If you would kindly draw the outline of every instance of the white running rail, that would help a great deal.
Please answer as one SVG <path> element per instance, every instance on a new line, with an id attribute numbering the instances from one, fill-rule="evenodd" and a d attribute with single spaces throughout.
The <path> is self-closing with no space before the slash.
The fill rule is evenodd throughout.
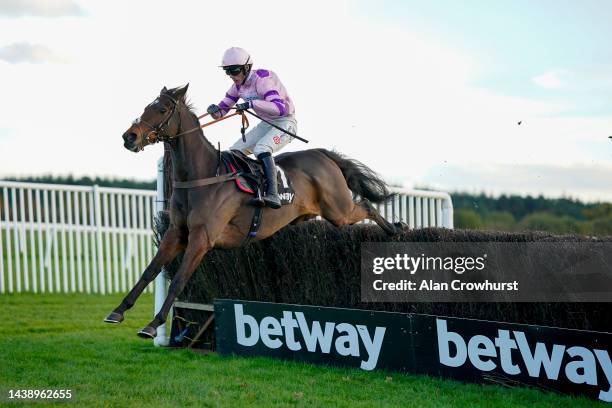
<path id="1" fill-rule="evenodd" d="M 453 206 L 451 198 L 449 194 L 444 192 L 410 189 L 398 188 L 390 188 L 391 193 L 396 193 L 394 198 L 386 203 L 375 205 L 383 217 L 391 222 L 404 222 L 411 228 L 443 227 L 453 229 Z"/>
<path id="2" fill-rule="evenodd" d="M 81 292 L 102 294 L 128 291 L 136 282 L 153 256 L 154 252 L 152 221 L 155 214 L 157 191 L 98 187 L 14 182 L 0 180 L 0 293 L 30 292 L 39 293 L 58 293 Z"/>

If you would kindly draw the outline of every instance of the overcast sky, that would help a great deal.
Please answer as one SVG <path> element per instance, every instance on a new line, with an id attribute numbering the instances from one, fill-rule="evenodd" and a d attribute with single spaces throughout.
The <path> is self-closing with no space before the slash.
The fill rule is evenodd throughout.
<path id="1" fill-rule="evenodd" d="M 312 141 L 308 146 L 296 141 L 283 151 L 317 147 L 333 148 L 365 163 L 394 183 L 442 189 L 565 196 L 612 201 L 612 88 L 612 1 L 371 1 L 250 2 L 154 1 L 0 0 L 0 177 L 39 174 L 107 176 L 154 179 L 155 164 L 163 149 L 160 144 L 135 154 L 123 149 L 121 135 L 163 86 L 173 87 L 190 82 L 188 96 L 200 111 L 219 101 L 231 83 L 218 67 L 224 49 L 240 45 L 251 53 L 257 67 L 276 71 L 295 101 L 299 134 Z M 227 149 L 239 136 L 239 120 L 230 120 L 206 129 L 207 138 Z"/>

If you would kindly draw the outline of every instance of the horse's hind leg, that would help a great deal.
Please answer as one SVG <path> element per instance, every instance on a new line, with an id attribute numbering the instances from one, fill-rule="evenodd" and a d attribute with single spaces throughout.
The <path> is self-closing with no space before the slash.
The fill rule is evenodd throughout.
<path id="1" fill-rule="evenodd" d="M 140 295 L 149 283 L 154 280 L 161 270 L 162 267 L 174 259 L 179 252 L 183 248 L 178 230 L 174 229 L 169 229 L 164 235 L 159 248 L 153 259 L 145 270 L 142 276 L 116 309 L 103 320 L 108 323 L 120 323 L 124 318 L 124 312 L 132 307 Z"/>
<path id="2" fill-rule="evenodd" d="M 336 226 L 339 227 L 346 225 L 351 225 L 364 220 L 369 219 L 377 223 L 387 234 L 392 235 L 397 233 L 396 227 L 381 216 L 374 206 L 366 199 L 356 203 L 351 201 L 349 205 L 350 209 L 345 211 L 341 210 L 341 206 L 333 205 L 322 205 L 321 212 L 322 217 L 326 219 Z"/>
<path id="3" fill-rule="evenodd" d="M 139 336 L 145 338 L 154 338 L 157 334 L 157 327 L 165 322 L 166 318 L 175 299 L 179 295 L 208 250 L 211 248 L 211 244 L 203 227 L 190 231 L 187 248 L 186 247 L 182 262 L 168 289 L 168 294 L 160 310 L 153 320 L 144 328 L 138 332 Z"/>
<path id="4" fill-rule="evenodd" d="M 398 228 L 394 225 L 385 219 L 378 211 L 368 200 L 365 199 L 354 205 L 363 209 L 367 214 L 365 218 L 369 219 L 375 222 L 389 235 L 393 235 L 399 232 Z"/>

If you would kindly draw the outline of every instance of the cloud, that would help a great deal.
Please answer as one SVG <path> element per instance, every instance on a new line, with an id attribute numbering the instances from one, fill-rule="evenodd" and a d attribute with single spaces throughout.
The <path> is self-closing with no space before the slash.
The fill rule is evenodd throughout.
<path id="1" fill-rule="evenodd" d="M 610 89 L 612 86 L 612 77 L 610 64 L 589 64 L 571 70 L 565 69 L 551 70 L 536 76 L 531 79 L 533 83 L 541 88 L 580 92 L 581 91 L 591 92 L 595 90 Z"/>
<path id="2" fill-rule="evenodd" d="M 537 86 L 548 89 L 558 89 L 562 88 L 566 84 L 565 77 L 568 73 L 565 71 L 550 71 L 532 78 L 532 82 L 536 84 Z"/>
<path id="3" fill-rule="evenodd" d="M 73 0 L 2 0 L 0 3 L 0 16 L 17 17 L 32 16 L 41 17 L 83 16 L 84 12 Z"/>
<path id="4" fill-rule="evenodd" d="M 50 49 L 44 45 L 21 42 L 8 45 L 9 46 L 0 47 L 0 60 L 2 60 L 12 64 L 25 63 L 43 63 L 47 62 L 64 63 L 67 61 L 55 53 Z"/>

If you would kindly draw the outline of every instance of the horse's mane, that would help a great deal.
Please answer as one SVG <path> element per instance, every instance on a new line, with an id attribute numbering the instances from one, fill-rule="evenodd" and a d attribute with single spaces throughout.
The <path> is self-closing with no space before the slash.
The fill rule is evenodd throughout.
<path id="1" fill-rule="evenodd" d="M 185 106 L 188 110 L 189 112 L 197 117 L 197 115 L 195 112 L 196 108 L 193 103 L 189 100 L 186 99 L 183 101 Z"/>
<path id="2" fill-rule="evenodd" d="M 187 96 L 185 95 L 184 99 L 182 101 L 185 106 L 189 111 L 189 112 L 197 117 L 197 114 L 194 112 L 196 108 L 195 107 L 193 103 L 189 100 L 187 100 Z M 175 87 L 177 88 L 168 89 L 166 92 L 169 94 L 173 94 L 181 87 Z"/>
<path id="3" fill-rule="evenodd" d="M 199 123 L 198 116 L 196 112 L 195 113 L 196 108 L 193 103 L 189 100 L 188 100 L 186 94 L 184 98 L 180 100 L 187 109 L 190 115 L 191 114 L 195 120 L 195 122 Z M 216 146 L 215 148 L 210 141 L 206 138 L 201 128 L 196 131 L 196 133 L 202 134 L 201 135 L 203 139 L 208 145 L 212 150 L 216 150 Z M 171 89 L 167 91 L 173 93 L 179 87 L 172 89 Z"/>

